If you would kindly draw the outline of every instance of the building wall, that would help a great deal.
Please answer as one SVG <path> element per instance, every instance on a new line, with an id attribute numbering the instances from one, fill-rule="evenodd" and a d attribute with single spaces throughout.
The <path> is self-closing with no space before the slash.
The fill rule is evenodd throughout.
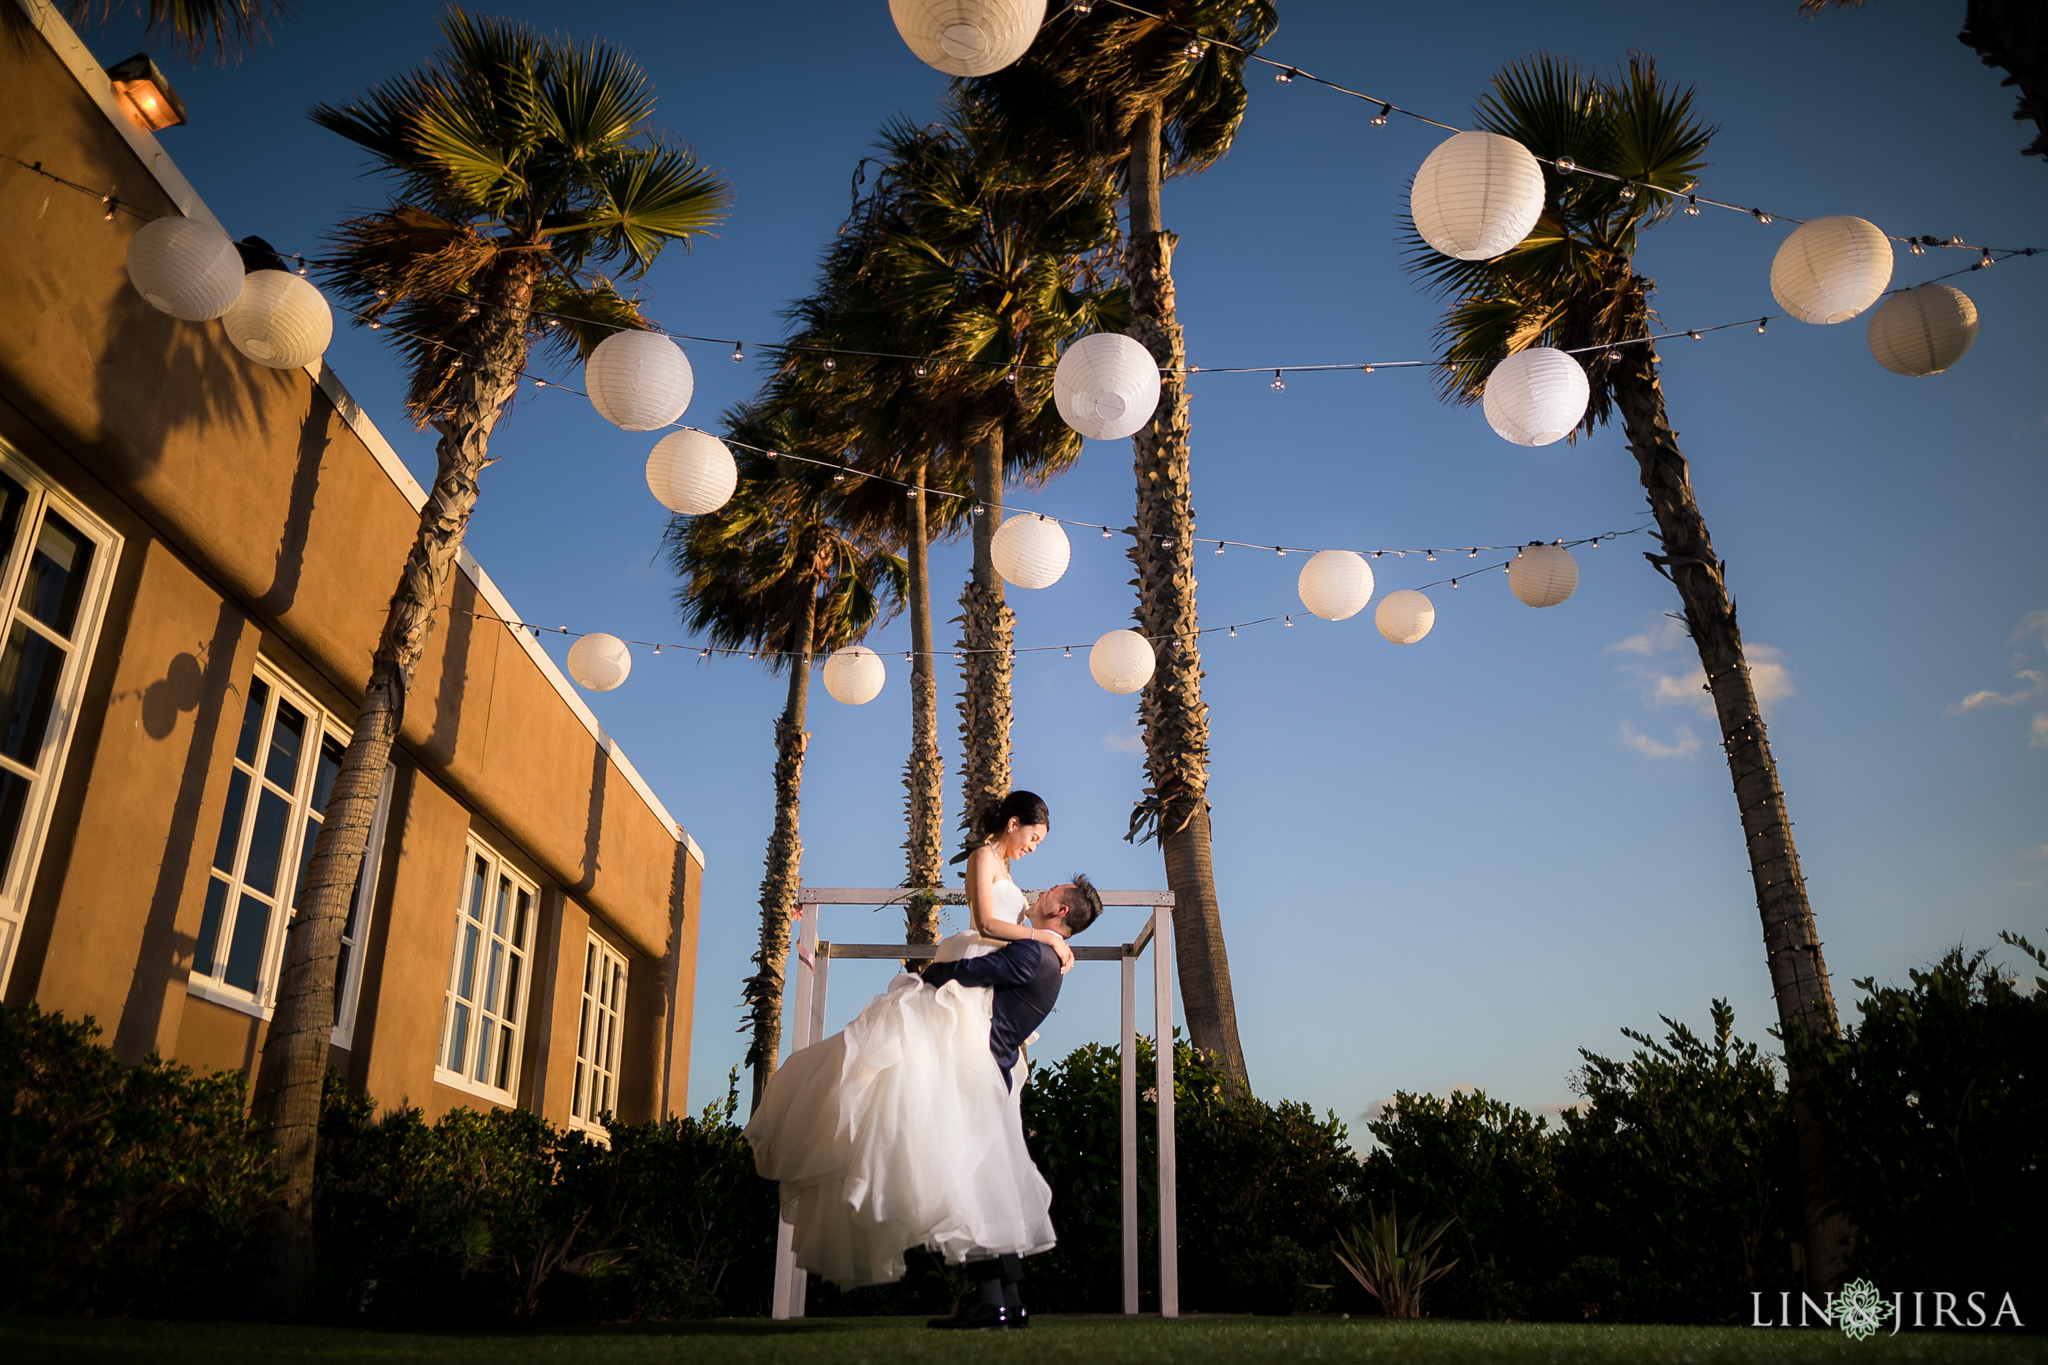
<path id="1" fill-rule="evenodd" d="M 221 819 L 239 718 L 258 653 L 350 724 L 390 590 L 416 528 L 419 491 L 329 372 L 269 371 L 235 353 L 218 325 L 180 322 L 149 308 L 127 282 L 124 252 L 140 221 L 14 164 L 0 168 L 0 436 L 126 538 L 5 997 L 98 1018 L 110 1042 L 129 1059 L 154 1051 L 221 1068 L 249 1065 L 262 1040 L 255 1016 L 186 993 L 210 853 Z M 350 1049 L 336 1058 L 351 1081 L 385 1104 L 440 1110 L 479 1099 L 436 1082 L 434 1066 L 468 834 L 475 829 L 542 887 L 520 1097 L 552 1113 L 576 1044 L 555 1032 L 578 1008 L 562 977 L 593 914 L 632 956 L 634 1116 L 684 1092 L 701 857 L 529 638 L 471 613 L 510 615 L 481 570 L 464 559 L 408 698 Z M 203 212 L 153 147 L 112 122 L 45 17 L 40 36 L 11 0 L 0 2 L 0 149 L 77 182 L 105 186 L 142 213 Z"/>

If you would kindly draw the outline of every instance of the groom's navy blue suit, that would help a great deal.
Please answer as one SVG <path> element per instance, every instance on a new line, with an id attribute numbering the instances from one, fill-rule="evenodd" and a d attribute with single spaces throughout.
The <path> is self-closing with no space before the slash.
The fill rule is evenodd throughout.
<path id="1" fill-rule="evenodd" d="M 1022 1043 L 1046 1018 L 1056 1003 L 1062 978 L 1057 953 L 1037 940 L 1018 940 L 990 954 L 953 962 L 934 963 L 924 971 L 924 980 L 937 988 L 952 980 L 966 987 L 986 986 L 994 989 L 990 1049 L 1008 1089 L 1012 1084 L 1012 1072 Z"/>

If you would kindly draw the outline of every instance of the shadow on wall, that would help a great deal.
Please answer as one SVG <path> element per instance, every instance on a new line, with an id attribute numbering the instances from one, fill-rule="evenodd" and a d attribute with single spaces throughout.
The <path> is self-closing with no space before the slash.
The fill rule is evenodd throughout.
<path id="1" fill-rule="evenodd" d="M 608 751 L 601 741 L 592 740 L 592 769 L 587 810 L 582 874 L 574 885 L 566 889 L 576 896 L 586 895 L 593 887 L 600 865 L 599 854 L 603 824 L 603 817 L 610 767 Z"/>

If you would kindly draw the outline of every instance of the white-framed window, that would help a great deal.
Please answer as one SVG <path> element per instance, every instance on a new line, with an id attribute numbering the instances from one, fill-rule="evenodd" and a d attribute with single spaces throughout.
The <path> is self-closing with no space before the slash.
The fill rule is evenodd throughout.
<path id="1" fill-rule="evenodd" d="M 0 445 L 0 705 L 6 708 L 0 718 L 0 989 L 11 972 L 21 922 L 43 848 L 51 806 L 66 757 L 121 544 L 120 536 L 7 448 Z"/>
<path id="2" fill-rule="evenodd" d="M 538 888 L 473 835 L 466 847 L 437 1062 L 437 1080 L 504 1103 L 516 1100 Z"/>
<path id="3" fill-rule="evenodd" d="M 624 956 L 594 933 L 589 936 L 584 963 L 580 1017 L 571 1106 L 571 1125 L 597 1129 L 600 1117 L 616 1109 L 622 1030 L 629 970 Z"/>
<path id="4" fill-rule="evenodd" d="M 188 991 L 267 1018 L 274 1003 L 288 924 L 295 911 L 324 813 L 347 748 L 349 733 L 274 666 L 259 656 L 244 701 L 223 817 L 214 846 Z M 373 901 L 391 777 L 388 770 L 344 930 L 335 990 L 337 1045 L 349 1045 L 362 956 L 359 949 Z"/>

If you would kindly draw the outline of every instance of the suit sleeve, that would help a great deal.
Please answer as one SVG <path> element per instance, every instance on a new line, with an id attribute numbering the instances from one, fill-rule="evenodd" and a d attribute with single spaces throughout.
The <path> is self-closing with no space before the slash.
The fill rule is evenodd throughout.
<path id="1" fill-rule="evenodd" d="M 944 977 L 965 986 L 1016 987 L 1034 981 L 1040 969 L 1043 955 L 1049 951 L 1046 946 L 1034 940 L 1023 940 L 1012 943 L 996 952 L 943 965 L 951 970 Z"/>

